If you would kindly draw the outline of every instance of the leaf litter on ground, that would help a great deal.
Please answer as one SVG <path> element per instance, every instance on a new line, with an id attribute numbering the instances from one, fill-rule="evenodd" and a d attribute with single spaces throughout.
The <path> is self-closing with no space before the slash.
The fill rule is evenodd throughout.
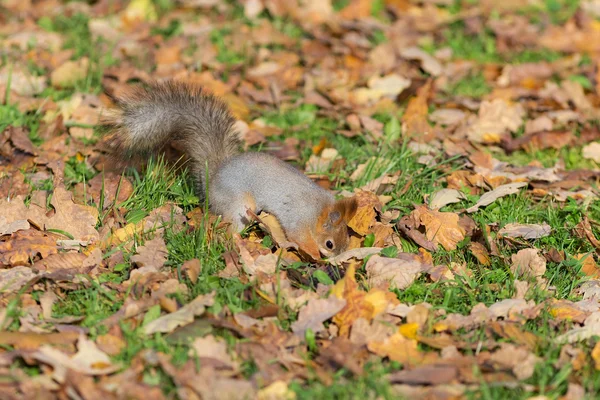
<path id="1" fill-rule="evenodd" d="M 0 6 L 0 94 L 0 367 L 8 378 L 0 391 L 5 398 L 63 398 L 65 392 L 83 398 L 320 398 L 325 387 L 340 398 L 460 398 L 487 396 L 492 389 L 502 398 L 593 398 L 599 395 L 600 353 L 598 316 L 600 296 L 598 182 L 600 93 L 599 12 L 593 1 L 498 5 L 492 2 L 304 1 L 249 0 L 241 3 L 218 0 L 166 4 L 144 1 L 76 3 L 46 0 L 37 3 L 8 1 Z M 123 165 L 108 157 L 100 125 L 103 113 L 130 84 L 170 78 L 199 82 L 230 105 L 246 150 L 263 149 L 302 166 L 309 177 L 343 197 L 355 196 L 360 207 L 350 223 L 350 243 L 347 252 L 318 261 L 288 241 L 273 215 L 250 215 L 257 223 L 233 238 L 219 219 L 206 213 L 182 172 L 153 164 Z"/>

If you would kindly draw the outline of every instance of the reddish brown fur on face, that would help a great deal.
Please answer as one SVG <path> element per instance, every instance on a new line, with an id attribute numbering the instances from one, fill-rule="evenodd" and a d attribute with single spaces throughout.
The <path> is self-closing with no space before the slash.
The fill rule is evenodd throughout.
<path id="1" fill-rule="evenodd" d="M 328 207 L 322 211 L 318 219 L 315 229 L 315 237 L 321 249 L 327 249 L 326 243 L 329 240 L 333 241 L 335 248 L 330 252 L 336 254 L 345 250 L 349 241 L 347 224 L 352 218 L 356 212 L 357 208 L 357 203 L 355 198 L 346 198 L 335 202 L 331 207 Z"/>

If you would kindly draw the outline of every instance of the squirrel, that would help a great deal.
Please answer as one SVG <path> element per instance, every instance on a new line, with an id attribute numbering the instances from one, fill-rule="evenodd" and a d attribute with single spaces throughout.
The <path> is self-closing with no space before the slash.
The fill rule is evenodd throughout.
<path id="1" fill-rule="evenodd" d="M 141 155 L 156 152 L 168 144 L 179 142 L 191 161 L 190 168 L 200 198 L 208 200 L 210 210 L 232 224 L 232 228 L 239 232 L 249 223 L 247 210 L 254 212 L 265 211 L 274 215 L 282 227 L 288 240 L 297 244 L 301 250 L 315 259 L 320 259 L 321 254 L 328 257 L 346 251 L 349 241 L 348 223 L 357 210 L 356 198 L 346 198 L 336 201 L 331 192 L 319 186 L 294 167 L 275 157 L 264 153 L 239 151 L 241 142 L 235 126 L 235 120 L 225 103 L 213 95 L 205 93 L 200 85 L 178 81 L 168 80 L 138 87 L 124 95 L 113 98 L 117 106 L 105 116 L 105 121 L 112 129 L 113 133 L 107 142 L 119 156 Z"/>

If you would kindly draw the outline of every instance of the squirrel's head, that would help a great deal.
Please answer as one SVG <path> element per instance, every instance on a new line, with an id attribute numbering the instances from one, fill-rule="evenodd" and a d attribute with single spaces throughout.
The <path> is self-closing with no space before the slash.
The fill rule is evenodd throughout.
<path id="1" fill-rule="evenodd" d="M 346 198 L 337 201 L 331 206 L 324 209 L 319 217 L 315 233 L 316 239 L 320 252 L 326 256 L 330 256 L 338 254 L 346 250 L 349 243 L 348 223 L 353 217 L 357 209 L 357 202 L 355 198 Z"/>

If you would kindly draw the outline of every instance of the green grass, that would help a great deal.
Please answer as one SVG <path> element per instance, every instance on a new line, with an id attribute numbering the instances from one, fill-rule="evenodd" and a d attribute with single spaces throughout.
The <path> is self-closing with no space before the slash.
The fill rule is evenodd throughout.
<path id="1" fill-rule="evenodd" d="M 464 78 L 454 83 L 448 88 L 447 92 L 452 95 L 458 96 L 462 96 L 479 98 L 491 92 L 491 87 L 486 81 L 482 73 L 478 72 L 479 73 L 471 73 Z"/>
<path id="2" fill-rule="evenodd" d="M 393 291 L 400 301 L 407 304 L 430 303 L 435 310 L 468 315 L 479 302 L 488 305 L 515 296 L 514 277 L 510 271 L 511 257 L 519 248 L 534 247 L 544 252 L 554 249 L 565 252 L 568 258 L 561 263 L 548 262 L 545 277 L 555 292 L 551 296 L 558 299 L 579 300 L 574 290 L 585 278 L 574 255 L 594 251 L 589 242 L 573 234 L 573 229 L 586 215 L 600 222 L 600 200 L 581 205 L 571 200 L 561 204 L 549 199 L 539 201 L 522 193 L 502 198 L 470 215 L 480 229 L 490 225 L 500 228 L 508 223 L 547 223 L 553 228 L 550 237 L 516 243 L 498 242 L 499 256 L 493 256 L 491 266 L 481 266 L 469 250 L 469 238 L 452 251 L 438 250 L 431 253 L 435 264 L 464 263 L 473 276 L 459 276 L 452 282 L 433 282 L 424 274 L 406 289 Z M 301 140 L 300 166 L 304 165 L 312 153 L 311 147 L 324 137 L 346 163 L 340 170 L 329 174 L 334 189 L 351 191 L 384 174 L 400 173 L 398 183 L 389 191 L 392 199 L 383 209 L 399 210 L 402 217 L 424 202 L 424 197 L 444 187 L 444 176 L 463 167 L 464 159 L 437 158 L 432 166 L 424 166 L 402 140 L 399 115 L 378 114 L 374 117 L 384 124 L 382 141 L 373 142 L 367 134 L 348 139 L 337 132 L 346 128 L 344 120 L 326 116 L 314 105 L 283 106 L 279 109 L 252 109 L 253 116 L 282 129 L 283 135 L 269 138 L 277 142 L 292 136 Z M 226 265 L 222 254 L 235 249 L 229 235 L 206 217 L 196 227 L 167 225 L 163 234 L 169 252 L 166 264 L 188 288 L 188 292 L 171 295 L 181 305 L 198 296 L 216 291 L 215 305 L 207 311 L 216 315 L 227 309 L 234 313 L 258 308 L 266 303 L 255 291 L 257 283 L 236 278 L 226 279 L 217 276 Z M 123 212 L 127 222 L 139 222 L 153 210 L 167 203 L 175 203 L 186 212 L 203 205 L 194 190 L 191 177 L 183 169 L 170 167 L 160 158 L 152 158 L 141 171 L 128 170 L 126 174 L 133 182 L 134 190 L 129 199 L 113 207 Z M 130 279 L 132 250 L 122 247 L 109 250 L 124 252 L 124 261 L 75 290 L 67 290 L 54 305 L 53 317 L 79 316 L 93 338 L 106 332 L 99 322 L 115 313 L 123 305 L 123 294 L 108 288 Z M 57 101 L 67 99 L 76 91 L 100 94 L 103 69 L 118 62 L 111 57 L 112 44 L 93 40 L 88 27 L 90 17 L 76 14 L 41 18 L 37 24 L 46 31 L 61 33 L 66 39 L 64 47 L 74 51 L 73 59 L 90 58 L 90 69 L 85 79 L 66 89 L 48 88 L 39 96 Z M 536 386 L 536 392 L 554 398 L 564 395 L 569 381 L 577 380 L 593 394 L 600 392 L 600 374 L 590 363 L 572 379 L 570 366 L 556 367 L 561 348 L 552 340 L 572 326 L 564 323 L 557 325 L 546 309 L 538 318 L 525 323 L 522 328 L 542 340 L 535 352 L 542 359 L 533 376 L 526 383 Z M 309 370 L 308 380 L 289 384 L 299 399 L 397 398 L 385 375 L 402 367 L 396 363 L 380 359 L 366 365 L 363 375 L 355 377 L 342 368 L 334 375 L 332 385 L 323 384 L 316 372 Z M 426 47 L 430 52 L 446 46 L 451 48 L 455 59 L 473 60 L 477 64 L 555 61 L 564 56 L 560 53 L 533 47 L 507 53 L 499 52 L 492 32 L 486 28 L 481 35 L 467 35 L 464 23 L 454 22 Z M 128 367 L 144 348 L 170 355 L 177 366 L 191 360 L 189 340 L 210 333 L 225 339 L 231 348 L 239 340 L 227 330 L 214 327 L 200 319 L 176 334 L 145 336 L 140 328 L 124 322 L 120 326 L 127 345 L 115 359 Z M 518 166 L 537 161 L 549 168 L 562 158 L 567 169 L 596 168 L 596 164 L 582 158 L 580 146 L 531 152 L 494 153 L 494 157 Z M 240 70 L 249 62 L 246 49 L 238 50 L 232 48 L 235 23 L 212 30 L 210 38 L 227 73 Z M 540 6 L 522 11 L 536 23 L 562 23 L 573 15 L 577 2 L 572 0 L 544 0 Z M 34 144 L 41 145 L 38 133 L 41 115 L 35 112 L 21 113 L 15 104 L 0 105 L 0 132 L 10 125 L 26 127 Z M 491 83 L 486 81 L 479 64 L 470 75 L 450 85 L 448 95 L 479 98 L 491 92 Z M 514 388 L 499 387 L 482 382 L 467 393 L 467 398 L 480 399 L 528 398 L 533 395 L 522 386 Z M 276 30 L 300 42 L 313 37 L 291 18 L 271 15 L 266 10 L 259 17 L 271 20 Z M 68 186 L 89 181 L 97 173 L 84 160 L 74 157 L 66 161 L 65 178 Z M 142 373 L 143 382 L 162 388 L 167 396 L 176 397 L 176 385 L 160 367 L 147 365 Z M 153 28 L 152 33 L 166 40 L 179 37 L 184 22 L 172 19 L 169 24 Z M 198 258 L 203 269 L 194 284 L 180 272 L 183 262 Z M 17 330 L 21 324 L 18 319 L 24 312 L 18 298 L 7 304 L 8 315 L 15 319 L 7 330 Z M 281 306 L 277 324 L 286 331 L 296 318 L 296 313 Z M 229 2 L 231 12 L 240 23 L 255 27 L 258 22 L 245 19 L 241 4 Z M 371 14 L 380 21 L 386 21 L 385 1 L 372 2 Z M 384 31 L 376 29 L 365 34 L 373 46 L 387 41 Z M 479 196 L 474 194 L 461 203 L 446 207 L 441 211 L 458 211 L 475 203 Z M 474 343 L 487 338 L 488 329 L 485 325 L 474 330 L 468 340 Z M 243 362 L 243 375 L 251 380 L 258 371 L 251 359 Z M 304 357 L 310 361 L 319 355 L 319 344 L 313 338 Z M 538 303 L 547 299 L 549 294 L 537 288 L 526 297 Z M 349 178 L 358 165 L 369 162 L 364 175 L 353 183 Z M 173 0 L 155 0 L 160 12 L 165 13 L 174 7 Z M 311 268 L 307 262 L 285 267 L 290 272 L 304 273 Z M 403 252 L 417 252 L 418 246 L 409 239 L 401 238 Z M 592 83 L 581 73 L 568 77 L 589 88 Z M 34 75 L 43 76 L 48 71 L 30 62 L 28 69 Z M 144 315 L 146 321 L 160 315 L 160 308 L 156 305 Z M 587 352 L 597 342 L 595 338 L 575 346 Z M 454 13 L 473 1 L 456 1 L 449 9 Z M 29 375 L 40 374 L 39 368 L 17 365 Z M 331 278 L 325 274 L 315 274 L 315 282 L 331 283 Z M 348 0 L 336 0 L 332 4 L 337 11 L 350 4 Z M 36 189 L 52 190 L 52 181 L 39 183 Z M 151 238 L 150 234 L 134 238 L 136 246 Z M 388 247 L 383 254 L 393 257 L 399 249 Z M 281 51 L 285 46 L 267 45 L 268 51 Z M 284 93 L 297 100 L 302 93 Z M 584 57 L 581 65 L 588 65 L 593 61 Z M 594 233 L 600 237 L 600 230 L 594 225 Z M 459 331 L 457 337 L 465 336 L 467 332 Z M 313 291 L 313 284 L 304 288 Z"/>

